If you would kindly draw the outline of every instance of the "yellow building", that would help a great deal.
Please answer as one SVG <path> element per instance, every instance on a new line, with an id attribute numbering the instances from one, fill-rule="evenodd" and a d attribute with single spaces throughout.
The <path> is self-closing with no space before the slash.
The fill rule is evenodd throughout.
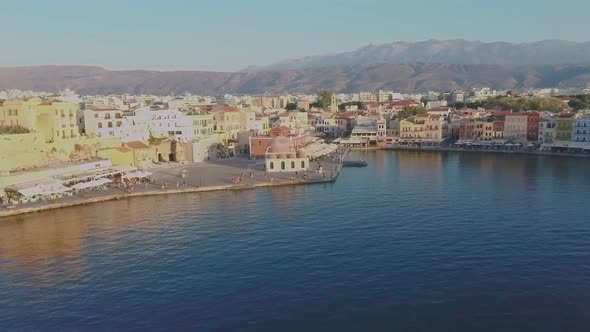
<path id="1" fill-rule="evenodd" d="M 555 131 L 555 137 L 554 141 L 572 141 L 573 125 L 573 121 L 574 119 L 572 115 L 568 114 L 563 114 L 555 118 L 555 124 L 556 122 Z"/>
<path id="2" fill-rule="evenodd" d="M 133 150 L 125 146 L 114 148 L 108 150 L 108 157 L 112 161 L 113 165 L 135 166 L 135 163 Z"/>
<path id="3" fill-rule="evenodd" d="M 405 119 L 400 121 L 400 139 L 410 139 L 414 140 L 423 138 L 424 127 L 424 123 L 419 121 L 413 121 L 409 119 Z"/>
<path id="4" fill-rule="evenodd" d="M 243 130 L 240 112 L 234 107 L 225 105 L 215 105 L 211 110 L 211 114 L 213 115 L 214 123 L 214 131 L 219 132 L 226 132 L 230 138 L 237 138 L 237 133 Z"/>
<path id="5" fill-rule="evenodd" d="M 268 135 L 271 129 L 270 122 L 270 117 L 267 115 L 260 115 L 255 117 L 255 130 L 261 135 Z"/>
<path id="6" fill-rule="evenodd" d="M 122 146 L 108 150 L 106 156 L 103 156 L 111 159 L 113 165 L 117 165 L 132 166 L 141 169 L 148 168 L 153 165 L 152 158 L 152 148 L 148 145 L 139 141 L 132 141 L 126 143 Z"/>
<path id="7" fill-rule="evenodd" d="M 5 101 L 0 104 L 0 126 L 21 126 L 35 132 L 43 134 L 46 142 L 52 142 L 57 140 L 78 137 L 79 133 L 78 125 L 76 119 L 76 115 L 79 109 L 77 104 L 70 102 L 65 102 L 58 100 L 43 101 L 39 98 L 30 98 L 21 100 Z"/>
<path id="8" fill-rule="evenodd" d="M 210 135 L 214 133 L 214 118 L 213 114 L 204 113 L 202 114 L 190 114 L 187 116 L 191 119 L 194 131 L 194 134 L 196 137 Z"/>

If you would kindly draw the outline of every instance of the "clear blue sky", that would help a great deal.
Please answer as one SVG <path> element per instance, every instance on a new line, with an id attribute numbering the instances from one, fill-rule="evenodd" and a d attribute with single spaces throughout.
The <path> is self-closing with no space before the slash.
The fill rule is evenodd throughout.
<path id="1" fill-rule="evenodd" d="M 203 70 L 232 71 L 241 69 L 249 65 L 262 65 L 289 58 L 351 50 L 367 45 L 399 41 L 417 41 L 431 39 L 466 39 L 470 40 L 523 42 L 550 39 L 585 41 L 590 39 L 590 1 L 586 0 L 369 0 L 274 0 L 36 0 L 1 0 L 0 5 L 0 66 L 59 64 L 74 64 L 97 65 L 112 69 Z"/>

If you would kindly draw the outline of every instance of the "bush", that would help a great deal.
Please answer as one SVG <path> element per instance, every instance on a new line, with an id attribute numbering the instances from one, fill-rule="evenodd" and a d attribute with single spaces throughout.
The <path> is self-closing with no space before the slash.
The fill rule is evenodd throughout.
<path id="1" fill-rule="evenodd" d="M 30 133 L 30 130 L 26 128 L 19 125 L 15 125 L 17 126 L 0 126 L 0 134 L 23 134 Z"/>

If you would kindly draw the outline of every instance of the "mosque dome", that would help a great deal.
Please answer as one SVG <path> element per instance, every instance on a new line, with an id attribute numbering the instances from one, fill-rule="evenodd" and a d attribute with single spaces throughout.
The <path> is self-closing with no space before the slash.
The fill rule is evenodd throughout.
<path id="1" fill-rule="evenodd" d="M 271 140 L 269 150 L 268 148 L 268 153 L 277 153 L 286 154 L 295 151 L 295 150 L 290 139 L 286 137 L 282 136 L 276 136 Z"/>

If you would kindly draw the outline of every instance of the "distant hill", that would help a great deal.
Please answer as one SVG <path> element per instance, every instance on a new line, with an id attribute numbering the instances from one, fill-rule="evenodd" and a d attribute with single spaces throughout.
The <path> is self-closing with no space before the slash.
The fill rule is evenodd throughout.
<path id="1" fill-rule="evenodd" d="M 486 43 L 477 41 L 455 40 L 430 40 L 419 42 L 396 42 L 378 45 L 371 45 L 349 52 L 313 56 L 283 61 L 267 66 L 245 68 L 244 72 L 314 68 L 330 66 L 357 65 L 384 63 L 402 64 L 407 63 L 430 63 L 486 65 L 546 65 L 569 64 L 590 64 L 590 42 L 582 43 L 558 40 L 550 40 L 528 43 L 518 43 L 496 42 Z"/>
<path id="2" fill-rule="evenodd" d="M 330 89 L 341 92 L 375 91 L 379 89 L 391 89 L 402 92 L 424 92 L 430 90 L 448 90 L 461 88 L 486 87 L 501 89 L 547 87 L 585 87 L 590 81 L 590 65 L 543 65 L 533 66 L 511 65 L 466 65 L 410 63 L 406 64 L 379 64 L 338 66 L 293 70 L 269 71 L 250 73 L 232 73 L 189 71 L 149 71 L 145 70 L 115 71 L 89 66 L 48 66 L 0 68 L 0 90 L 11 89 L 32 90 L 54 92 L 69 88 L 84 94 L 128 93 L 139 94 L 181 94 L 187 92 L 197 94 L 216 95 L 225 93 L 242 94 L 254 94 L 292 92 L 316 92 L 323 89 Z"/>

